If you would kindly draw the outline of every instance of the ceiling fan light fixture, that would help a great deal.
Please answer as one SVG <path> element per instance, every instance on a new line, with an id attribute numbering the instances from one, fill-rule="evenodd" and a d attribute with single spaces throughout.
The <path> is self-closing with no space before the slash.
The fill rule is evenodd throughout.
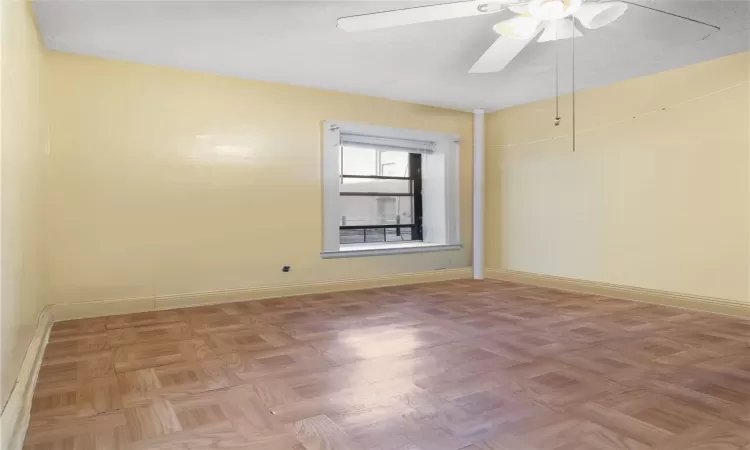
<path id="1" fill-rule="evenodd" d="M 540 43 L 559 40 L 568 39 L 574 37 L 581 37 L 582 33 L 575 27 L 572 21 L 566 20 L 559 20 L 555 21 L 551 21 L 546 23 L 544 31 L 538 40 Z"/>
<path id="2" fill-rule="evenodd" d="M 531 0 L 528 5 L 528 13 L 533 17 L 543 21 L 562 19 L 575 13 L 582 6 L 582 0 Z"/>
<path id="3" fill-rule="evenodd" d="M 597 29 L 612 23 L 625 13 L 628 7 L 627 3 L 616 2 L 598 3 L 589 3 L 582 5 L 576 14 L 576 17 L 585 28 L 592 29 Z"/>
<path id="4" fill-rule="evenodd" d="M 533 17 L 527 16 L 516 16 L 514 18 L 502 21 L 496 24 L 493 28 L 496 33 L 502 36 L 512 39 L 528 39 L 536 35 L 539 30 L 539 28 L 541 21 Z"/>

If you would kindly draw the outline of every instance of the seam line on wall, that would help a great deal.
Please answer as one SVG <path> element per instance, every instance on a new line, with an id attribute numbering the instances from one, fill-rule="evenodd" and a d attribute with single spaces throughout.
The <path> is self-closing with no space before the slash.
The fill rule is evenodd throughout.
<path id="1" fill-rule="evenodd" d="M 712 96 L 733 89 L 740 87 L 744 85 L 750 84 L 750 81 L 746 81 L 731 86 L 676 103 L 633 116 L 630 118 L 624 119 L 598 126 L 576 131 L 576 137 L 606 128 L 612 127 L 625 122 L 642 118 L 651 115 L 662 112 Z M 569 138 L 573 135 L 570 134 L 564 134 L 548 138 L 512 144 L 503 144 L 489 147 L 496 148 L 511 148 L 542 143 Z"/>

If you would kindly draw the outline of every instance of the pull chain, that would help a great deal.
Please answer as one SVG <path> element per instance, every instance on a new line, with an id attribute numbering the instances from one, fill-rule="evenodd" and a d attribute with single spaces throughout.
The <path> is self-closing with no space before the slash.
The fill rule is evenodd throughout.
<path id="1" fill-rule="evenodd" d="M 575 43 L 576 39 L 575 32 L 575 18 L 574 14 L 571 18 L 573 27 L 572 38 L 572 104 L 572 126 L 573 152 L 577 151 L 576 150 L 576 75 L 575 60 L 576 62 L 575 53 Z"/>
<path id="2" fill-rule="evenodd" d="M 555 66 L 556 70 L 555 79 L 556 103 L 556 107 L 555 120 L 554 124 L 556 127 L 560 125 L 561 119 L 559 112 L 559 50 L 560 52 L 559 43 L 559 32 L 556 32 L 556 37 L 555 41 L 556 51 L 555 53 L 556 57 L 556 62 Z"/>

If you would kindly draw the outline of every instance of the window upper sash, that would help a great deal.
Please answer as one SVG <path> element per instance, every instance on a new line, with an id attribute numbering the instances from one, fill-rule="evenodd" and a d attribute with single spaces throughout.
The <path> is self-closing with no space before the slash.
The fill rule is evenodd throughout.
<path id="1" fill-rule="evenodd" d="M 380 149 L 397 150 L 415 153 L 430 153 L 435 152 L 436 142 L 415 140 L 362 135 L 345 133 L 340 134 L 341 145 L 351 145 L 361 147 L 367 147 Z"/>

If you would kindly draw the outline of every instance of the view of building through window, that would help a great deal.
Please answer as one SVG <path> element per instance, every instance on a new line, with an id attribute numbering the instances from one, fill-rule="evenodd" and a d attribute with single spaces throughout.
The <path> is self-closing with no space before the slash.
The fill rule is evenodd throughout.
<path id="1" fill-rule="evenodd" d="M 421 154 L 398 150 L 345 145 L 341 146 L 340 194 L 341 215 L 340 230 L 340 244 L 375 242 L 421 240 L 421 217 L 415 216 L 415 205 L 421 210 L 421 189 L 415 189 L 415 184 L 421 185 Z"/>

